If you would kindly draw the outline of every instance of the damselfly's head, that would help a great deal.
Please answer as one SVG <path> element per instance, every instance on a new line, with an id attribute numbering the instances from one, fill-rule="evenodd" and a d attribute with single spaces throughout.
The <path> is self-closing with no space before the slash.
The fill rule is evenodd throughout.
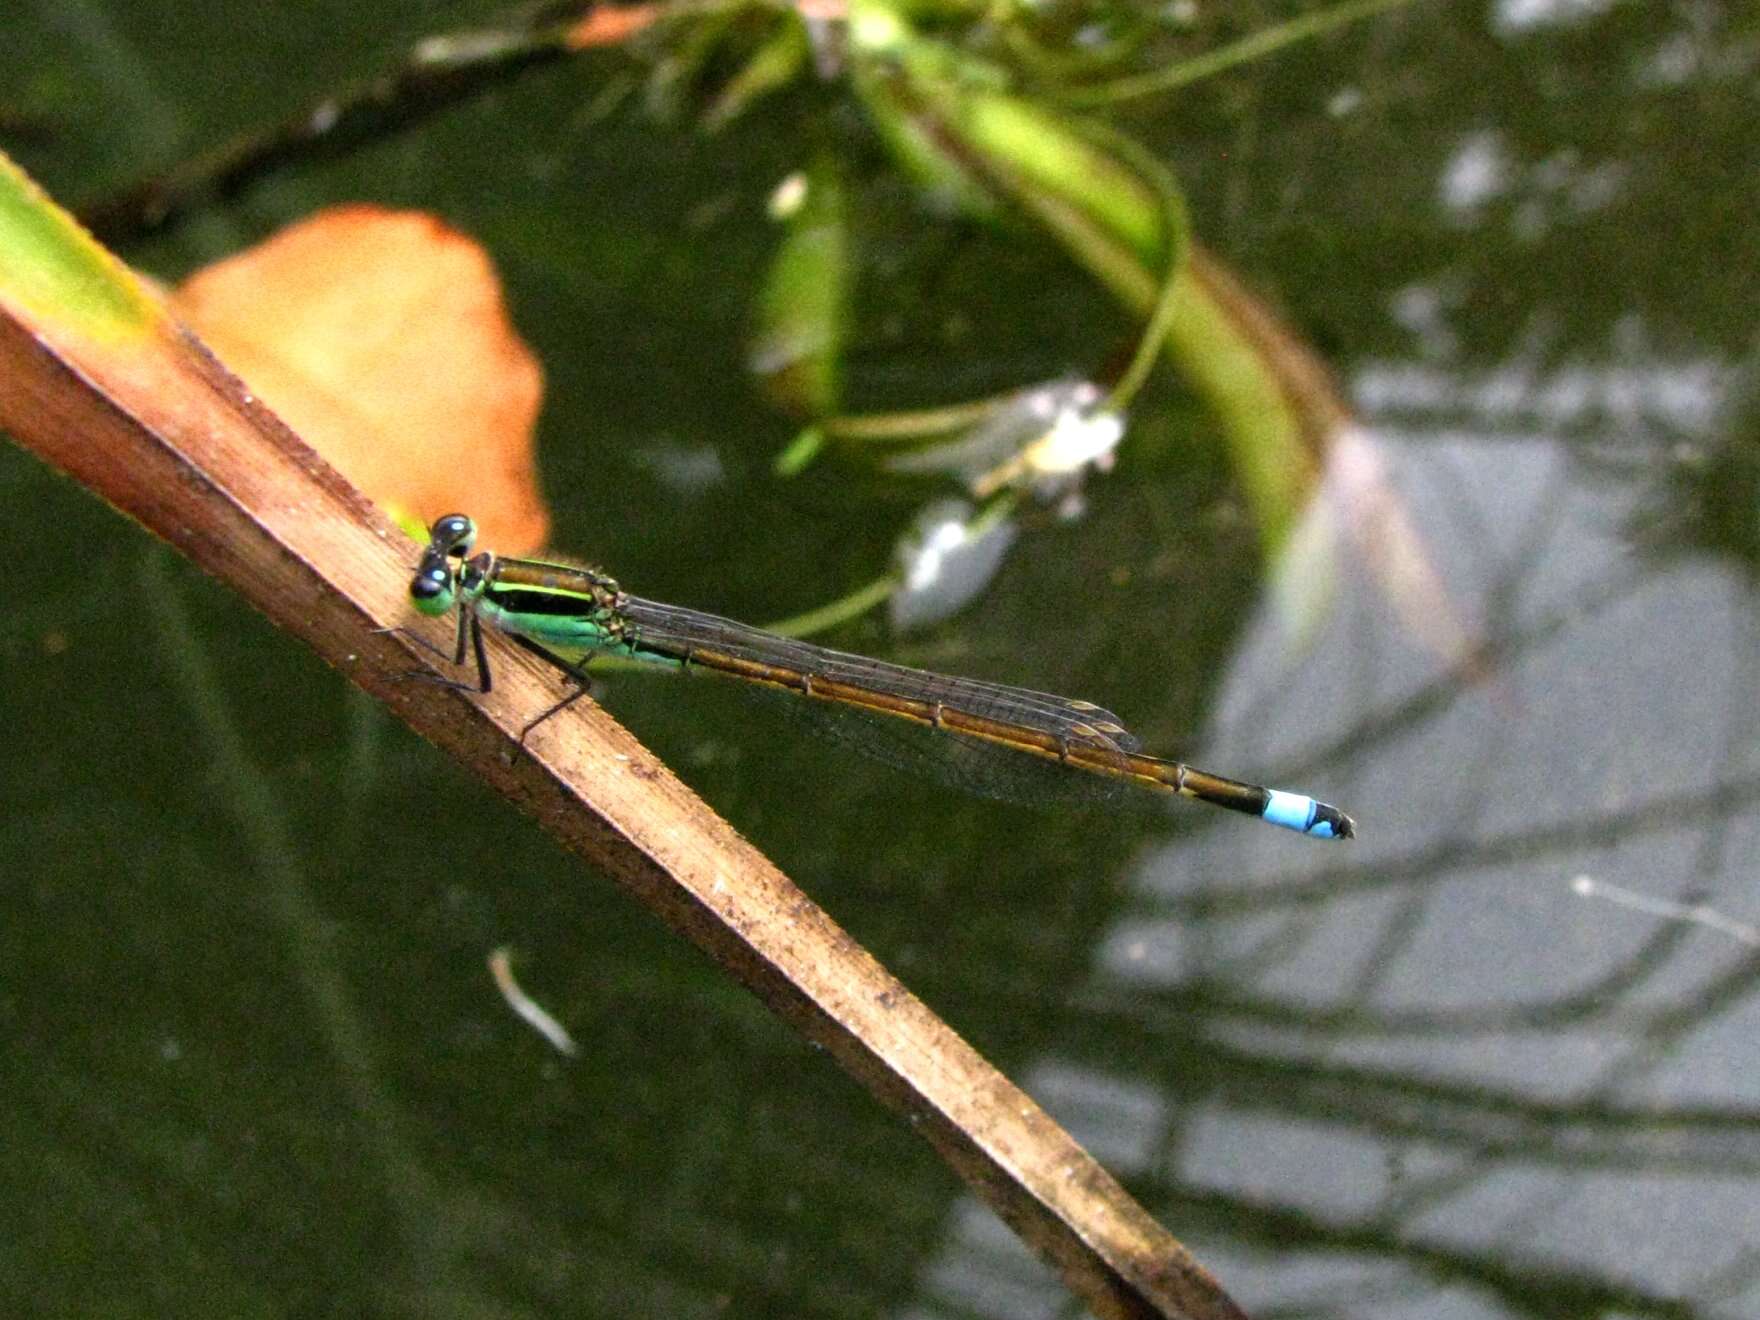
<path id="1" fill-rule="evenodd" d="M 474 522 L 464 514 L 448 514 L 436 520 L 430 528 L 430 541 L 420 558 L 410 585 L 410 595 L 416 610 L 428 616 L 442 616 L 453 608 L 462 589 L 469 593 L 471 580 L 480 582 L 481 572 L 471 573 L 471 566 L 462 563 L 455 567 L 452 561 L 465 559 L 474 544 L 476 533 Z"/>

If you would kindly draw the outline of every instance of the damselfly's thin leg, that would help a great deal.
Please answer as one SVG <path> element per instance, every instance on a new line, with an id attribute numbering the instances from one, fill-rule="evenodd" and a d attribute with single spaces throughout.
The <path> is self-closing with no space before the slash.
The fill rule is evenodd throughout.
<path id="1" fill-rule="evenodd" d="M 523 746 L 530 733 L 536 728 L 589 694 L 593 682 L 586 668 L 597 652 L 589 651 L 584 657 L 573 665 L 565 668 L 564 673 L 576 682 L 577 686 L 573 692 L 544 710 L 521 730 L 519 741 Z"/>
<path id="2" fill-rule="evenodd" d="M 449 656 L 447 652 L 412 630 L 400 627 L 381 629 L 375 631 L 406 637 L 434 656 L 455 666 L 463 666 L 467 648 L 466 633 L 468 628 L 479 676 L 476 684 L 448 678 L 431 670 L 406 670 L 396 675 L 399 679 L 429 682 L 450 689 L 485 694 L 492 690 L 492 679 L 480 622 L 474 610 L 460 607 L 455 652 Z"/>

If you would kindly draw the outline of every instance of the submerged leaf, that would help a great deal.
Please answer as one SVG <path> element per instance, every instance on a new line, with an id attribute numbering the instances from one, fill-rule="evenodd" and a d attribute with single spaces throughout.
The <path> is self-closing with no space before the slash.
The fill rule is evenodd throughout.
<path id="1" fill-rule="evenodd" d="M 837 411 L 841 398 L 841 358 L 849 312 L 850 260 L 847 208 L 842 181 L 830 160 L 820 160 L 807 175 L 791 177 L 793 201 L 780 217 L 786 229 L 771 262 L 757 308 L 758 322 L 750 354 L 751 369 L 763 379 L 767 394 L 779 405 L 799 415 L 817 419 Z"/>

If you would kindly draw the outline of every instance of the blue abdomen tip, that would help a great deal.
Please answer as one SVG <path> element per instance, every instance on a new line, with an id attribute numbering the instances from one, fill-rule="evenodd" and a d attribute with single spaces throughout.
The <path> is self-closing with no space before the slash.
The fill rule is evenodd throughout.
<path id="1" fill-rule="evenodd" d="M 1354 836 L 1354 824 L 1349 816 L 1335 808 L 1306 796 L 1268 789 L 1268 800 L 1261 817 L 1268 822 L 1314 837 L 1329 838 L 1348 838 Z"/>

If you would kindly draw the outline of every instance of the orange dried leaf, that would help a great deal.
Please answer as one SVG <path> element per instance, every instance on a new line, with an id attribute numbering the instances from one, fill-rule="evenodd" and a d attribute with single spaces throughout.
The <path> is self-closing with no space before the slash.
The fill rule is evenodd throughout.
<path id="1" fill-rule="evenodd" d="M 578 50 L 623 44 L 653 24 L 664 12 L 658 4 L 637 4 L 625 6 L 603 6 L 594 8 L 567 32 L 563 42 L 569 49 Z"/>
<path id="2" fill-rule="evenodd" d="M 480 523 L 483 543 L 506 553 L 528 553 L 544 544 L 549 520 L 535 481 L 534 428 L 542 394 L 542 374 L 536 358 L 511 327 L 497 275 L 480 246 L 431 215 L 354 204 L 328 209 L 192 276 L 171 297 L 175 312 L 275 411 L 378 504 L 426 522 L 448 511 L 466 510 Z"/>

